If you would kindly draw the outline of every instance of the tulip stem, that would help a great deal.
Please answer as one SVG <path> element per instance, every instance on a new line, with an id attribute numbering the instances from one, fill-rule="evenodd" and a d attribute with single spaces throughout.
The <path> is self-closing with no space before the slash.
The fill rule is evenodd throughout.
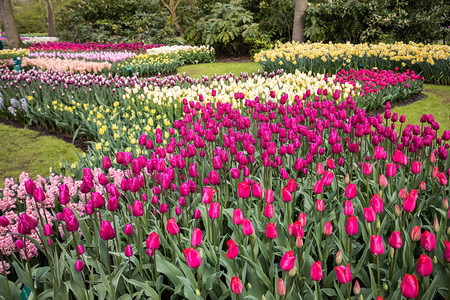
<path id="1" fill-rule="evenodd" d="M 198 268 L 196 268 L 196 270 L 198 281 L 198 286 L 200 287 L 202 296 L 202 299 L 206 299 L 206 294 L 205 296 L 204 288 L 202 282 L 202 278 L 199 273 Z"/>
<path id="2" fill-rule="evenodd" d="M 140 266 L 139 264 L 141 276 L 143 277 L 143 270 L 142 265 L 143 265 L 142 261 L 143 257 L 142 252 L 141 232 L 140 221 L 139 222 L 139 217 L 136 217 L 137 221 L 138 239 L 137 245 L 138 245 L 139 256 Z"/>
<path id="3" fill-rule="evenodd" d="M 326 264 L 326 262 L 328 254 L 328 236 L 326 236 L 325 247 L 324 255 L 323 256 L 324 264 Z"/>
<path id="4" fill-rule="evenodd" d="M 392 281 L 393 272 L 394 270 L 395 260 L 396 262 L 397 249 L 394 249 L 394 253 L 393 258 L 391 262 L 390 273 L 389 277 Z"/>
<path id="5" fill-rule="evenodd" d="M 351 268 L 352 260 L 352 235 L 350 235 L 349 238 L 349 246 L 348 244 L 349 248 L 348 246 L 349 250 L 349 264 L 350 264 L 349 268 Z"/>
<path id="6" fill-rule="evenodd" d="M 319 281 L 315 281 L 316 285 L 316 288 L 318 300 L 321 300 L 322 299 L 320 289 Z"/>
<path id="7" fill-rule="evenodd" d="M 155 286 L 156 288 L 156 284 L 158 276 L 157 272 L 156 257 L 156 250 L 154 250 L 153 257 L 154 273 L 154 280 Z"/>
<path id="8" fill-rule="evenodd" d="M 349 300 L 351 299 L 351 296 L 349 283 L 347 283 L 346 286 L 348 297 Z"/>
<path id="9" fill-rule="evenodd" d="M 377 277 L 378 287 L 378 296 L 381 296 L 381 292 L 380 277 L 380 268 L 379 259 L 379 255 L 376 256 L 377 260 L 377 275 L 378 279 Z"/>
<path id="10" fill-rule="evenodd" d="M 366 176 L 367 189 L 367 193 L 366 198 L 367 196 L 367 205 L 369 205 L 369 176 Z"/>
<path id="11" fill-rule="evenodd" d="M 256 262 L 256 259 L 254 249 L 254 237 L 252 236 L 250 236 L 251 247 L 252 253 L 253 261 Z"/>
<path id="12" fill-rule="evenodd" d="M 236 277 L 237 275 L 237 268 L 236 263 L 236 259 L 237 258 L 233 259 L 234 273 Z"/>

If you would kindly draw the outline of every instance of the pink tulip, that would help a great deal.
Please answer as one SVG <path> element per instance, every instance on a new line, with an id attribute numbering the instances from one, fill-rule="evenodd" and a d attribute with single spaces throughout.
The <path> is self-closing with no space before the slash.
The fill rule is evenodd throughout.
<path id="1" fill-rule="evenodd" d="M 159 248 L 160 244 L 159 235 L 155 232 L 151 232 L 148 237 L 146 241 L 146 247 L 152 250 L 156 250 Z"/>
<path id="2" fill-rule="evenodd" d="M 282 188 L 282 200 L 285 202 L 290 202 L 292 200 L 292 196 L 288 189 L 286 188 Z"/>
<path id="3" fill-rule="evenodd" d="M 358 219 L 354 216 L 352 216 L 348 218 L 346 223 L 345 226 L 346 233 L 349 235 L 355 235 L 358 231 Z"/>
<path id="4" fill-rule="evenodd" d="M 212 202 L 213 198 L 214 195 L 216 191 L 211 187 L 205 187 L 203 191 L 203 193 L 202 202 L 206 204 L 210 204 Z"/>
<path id="5" fill-rule="evenodd" d="M 69 190 L 67 184 L 61 184 L 63 185 L 59 186 L 59 202 L 62 204 L 60 205 L 65 205 L 70 202 L 70 197 Z"/>
<path id="6" fill-rule="evenodd" d="M 292 193 L 296 190 L 297 186 L 297 185 L 294 179 L 290 178 L 286 186 L 286 187 L 290 193 Z"/>
<path id="7" fill-rule="evenodd" d="M 364 217 L 366 221 L 366 222 L 371 223 L 375 221 L 376 219 L 376 214 L 372 207 L 365 207 L 364 210 Z"/>
<path id="8" fill-rule="evenodd" d="M 427 277 L 427 276 L 431 275 L 433 268 L 433 264 L 431 258 L 426 255 L 424 255 L 420 254 L 420 257 L 419 257 L 416 269 L 417 273 L 423 277 Z"/>
<path id="9" fill-rule="evenodd" d="M 230 286 L 231 291 L 235 294 L 238 295 L 242 293 L 243 289 L 243 285 L 241 281 L 238 277 L 233 276 L 231 279 Z"/>
<path id="10" fill-rule="evenodd" d="M 323 190 L 323 185 L 322 181 L 318 180 L 315 185 L 313 189 L 314 193 L 317 194 L 321 194 Z"/>
<path id="11" fill-rule="evenodd" d="M 48 237 L 48 236 L 52 236 L 53 234 L 53 229 L 52 225 L 48 224 L 45 224 L 43 231 L 44 231 L 44 235 Z"/>
<path id="12" fill-rule="evenodd" d="M 357 193 L 357 188 L 355 184 L 349 183 L 347 186 L 345 193 L 345 195 L 347 198 L 347 199 L 351 200 L 356 197 Z"/>
<path id="13" fill-rule="evenodd" d="M 267 189 L 266 191 L 265 202 L 268 203 L 272 203 L 274 199 L 273 192 L 273 190 Z"/>
<path id="14" fill-rule="evenodd" d="M 394 177 L 396 174 L 397 168 L 395 163 L 390 163 L 386 164 L 386 176 L 389 177 Z"/>
<path id="15" fill-rule="evenodd" d="M 107 240 L 112 239 L 114 238 L 116 234 L 114 229 L 109 221 L 105 220 L 106 221 L 102 221 L 100 231 L 100 236 L 103 240 Z"/>
<path id="16" fill-rule="evenodd" d="M 324 201 L 320 199 L 318 199 L 315 204 L 315 207 L 318 212 L 320 212 L 324 211 L 325 205 L 324 206 Z"/>
<path id="17" fill-rule="evenodd" d="M 313 279 L 315 281 L 321 281 L 323 277 L 323 273 L 322 268 L 321 261 L 317 261 L 315 262 L 314 262 L 311 268 L 311 273 L 310 271 L 311 279 Z"/>
<path id="18" fill-rule="evenodd" d="M 275 239 L 277 236 L 277 232 L 276 227 L 274 223 L 268 223 L 268 224 L 265 231 L 267 239 Z"/>
<path id="19" fill-rule="evenodd" d="M 328 221 L 325 223 L 324 230 L 324 235 L 326 236 L 330 236 L 332 232 L 332 225 L 330 221 Z"/>
<path id="20" fill-rule="evenodd" d="M 239 225 L 242 224 L 244 217 L 243 219 L 243 214 L 240 208 L 236 209 L 234 209 L 233 216 L 233 221 L 235 225 Z"/>
<path id="21" fill-rule="evenodd" d="M 407 212 L 413 212 L 415 208 L 416 204 L 416 198 L 410 194 L 409 193 L 403 201 L 402 206 L 402 208 Z"/>
<path id="22" fill-rule="evenodd" d="M 352 216 L 354 213 L 353 203 L 351 201 L 347 200 L 345 200 L 344 213 L 344 215 L 348 216 Z"/>
<path id="23" fill-rule="evenodd" d="M 316 169 L 317 176 L 318 175 L 320 176 L 324 174 L 325 170 L 323 164 L 319 163 L 318 162 Z"/>
<path id="24" fill-rule="evenodd" d="M 191 242 L 192 246 L 197 247 L 201 245 L 202 241 L 202 233 L 201 229 L 197 228 L 195 228 L 192 235 Z"/>
<path id="25" fill-rule="evenodd" d="M 134 202 L 132 208 L 132 215 L 136 217 L 139 217 L 143 215 L 143 205 L 142 201 L 137 200 L 135 201 Z"/>
<path id="26" fill-rule="evenodd" d="M 293 251 L 287 251 L 283 256 L 281 259 L 280 264 L 281 269 L 285 271 L 289 271 L 294 267 L 296 258 Z"/>
<path id="27" fill-rule="evenodd" d="M 444 258 L 449 264 L 450 262 L 450 242 L 444 240 L 444 248 L 445 246 L 444 253 Z"/>
<path id="28" fill-rule="evenodd" d="M 133 253 L 131 245 L 128 244 L 125 249 L 124 253 L 126 257 L 130 257 L 134 254 Z"/>
<path id="29" fill-rule="evenodd" d="M 83 261 L 79 260 L 77 260 L 75 264 L 75 269 L 78 271 L 82 271 L 84 267 L 84 265 Z"/>
<path id="30" fill-rule="evenodd" d="M 418 281 L 415 275 L 413 275 L 405 274 L 405 275 L 402 281 L 400 288 L 402 296 L 403 296 L 409 299 L 413 299 L 418 297 L 419 293 L 419 288 Z"/>
<path id="31" fill-rule="evenodd" d="M 257 183 L 253 185 L 252 188 L 253 193 L 253 197 L 258 198 L 262 197 L 263 193 L 261 186 L 261 184 L 259 183 Z"/>
<path id="32" fill-rule="evenodd" d="M 421 238 L 421 230 L 420 226 L 414 226 L 412 230 L 410 236 L 411 236 L 411 240 L 414 241 L 419 241 Z"/>
<path id="33" fill-rule="evenodd" d="M 209 209 L 209 217 L 212 219 L 218 219 L 220 214 L 220 203 L 216 202 L 212 202 Z"/>
<path id="34" fill-rule="evenodd" d="M 387 177 L 386 179 L 385 175 L 381 174 L 379 177 L 379 183 L 381 187 L 386 187 L 388 182 L 387 181 Z"/>
<path id="35" fill-rule="evenodd" d="M 166 227 L 169 234 L 174 235 L 178 234 L 180 230 L 179 227 L 174 218 L 168 219 Z"/>
<path id="36" fill-rule="evenodd" d="M 226 254 L 227 258 L 232 259 L 236 258 L 239 253 L 239 248 L 235 242 L 233 241 L 235 240 L 229 239 L 231 240 L 227 241 L 228 251 Z"/>
<path id="37" fill-rule="evenodd" d="M 375 255 L 382 255 L 384 252 L 384 247 L 383 240 L 381 236 L 372 235 L 370 241 L 370 251 Z"/>
<path id="38" fill-rule="evenodd" d="M 266 204 L 264 211 L 264 216 L 270 219 L 273 218 L 274 214 L 274 209 L 272 204 L 268 203 L 269 204 Z"/>
<path id="39" fill-rule="evenodd" d="M 380 214 L 383 210 L 383 198 L 379 198 L 381 197 L 377 194 L 374 194 L 374 195 L 370 201 L 370 205 L 373 209 L 376 212 L 374 213 Z"/>
<path id="40" fill-rule="evenodd" d="M 242 223 L 242 228 L 244 235 L 248 236 L 253 234 L 254 232 L 254 228 L 250 220 L 246 219 L 244 219 Z"/>
<path id="41" fill-rule="evenodd" d="M 412 164 L 411 168 L 411 172 L 414 174 L 419 174 L 421 171 L 421 162 L 414 161 Z"/>
<path id="42" fill-rule="evenodd" d="M 286 294 L 286 287 L 282 278 L 279 278 L 279 279 L 277 287 L 277 292 L 279 296 L 285 296 Z"/>
<path id="43" fill-rule="evenodd" d="M 347 267 L 341 266 L 339 266 L 335 267 L 335 271 L 338 281 L 342 284 L 346 284 L 352 281 L 352 276 L 350 268 L 350 264 L 347 264 Z"/>
<path id="44" fill-rule="evenodd" d="M 197 251 L 192 247 L 188 249 L 183 249 L 183 252 L 185 256 L 188 267 L 193 268 L 198 268 L 201 264 L 201 258 L 199 252 Z"/>
<path id="45" fill-rule="evenodd" d="M 402 245 L 402 240 L 400 231 L 394 231 L 391 235 L 389 239 L 389 244 L 392 248 L 396 249 L 400 249 Z"/>
<path id="46" fill-rule="evenodd" d="M 434 234 L 428 231 L 425 231 L 421 236 L 421 246 L 427 251 L 432 251 L 434 250 L 436 245 L 435 236 Z"/>
<path id="47" fill-rule="evenodd" d="M 239 197 L 245 199 L 249 198 L 251 190 L 251 188 L 250 184 L 244 181 L 244 182 L 239 183 L 238 188 L 238 193 Z"/>
<path id="48" fill-rule="evenodd" d="M 371 163 L 364 163 L 363 166 L 363 175 L 367 176 L 372 174 L 373 170 L 373 164 Z"/>

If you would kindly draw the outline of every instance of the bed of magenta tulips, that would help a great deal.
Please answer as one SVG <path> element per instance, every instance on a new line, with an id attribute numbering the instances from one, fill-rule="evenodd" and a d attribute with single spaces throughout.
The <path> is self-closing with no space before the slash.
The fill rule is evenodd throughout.
<path id="1" fill-rule="evenodd" d="M 0 292 L 5 298 L 17 299 L 22 290 L 40 298 L 113 299 L 149 298 L 154 299 L 226 299 L 230 298 L 269 299 L 343 299 L 347 298 L 382 299 L 448 299 L 450 250 L 448 224 L 449 131 L 440 130 L 432 115 L 424 115 L 417 125 L 406 124 L 404 117 L 392 114 L 388 102 L 382 115 L 368 116 L 365 110 L 358 108 L 352 97 L 310 97 L 305 93 L 293 98 L 273 93 L 272 99 L 244 98 L 240 107 L 235 109 L 230 102 L 204 101 L 205 97 L 217 97 L 217 93 L 202 96 L 187 97 L 183 104 L 183 113 L 171 125 L 167 144 L 163 144 L 163 131 L 157 127 L 154 135 L 142 134 L 139 139 L 140 155 L 118 151 L 102 158 L 102 162 L 91 168 L 85 168 L 80 179 L 58 175 L 33 180 L 24 172 L 17 183 L 7 179 L 1 192 L 0 245 L 2 254 Z"/>

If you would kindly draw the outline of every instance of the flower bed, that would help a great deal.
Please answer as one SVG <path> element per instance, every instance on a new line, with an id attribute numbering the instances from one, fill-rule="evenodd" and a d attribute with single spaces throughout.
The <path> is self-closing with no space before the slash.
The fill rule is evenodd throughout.
<path id="1" fill-rule="evenodd" d="M 147 50 L 147 54 L 151 55 L 170 54 L 176 54 L 177 58 L 181 65 L 189 64 L 208 63 L 214 62 L 214 58 L 215 52 L 214 48 L 207 46 L 164 46 Z"/>
<path id="2" fill-rule="evenodd" d="M 284 94 L 274 94 L 271 100 L 258 98 L 244 99 L 239 109 L 229 102 L 207 101 L 194 94 L 188 95 L 182 106 L 184 114 L 172 124 L 164 145 L 164 130 L 157 129 L 154 136 L 140 135 L 138 142 L 140 155 L 118 151 L 97 163 L 96 168 L 84 169 L 81 182 L 69 177 L 53 176 L 47 180 L 38 177 L 36 183 L 23 174 L 18 183 L 8 180 L 2 192 L 0 225 L 2 252 L 11 268 L 2 264 L 5 276 L 11 281 L 9 293 L 18 294 L 20 286 L 25 285 L 36 295 L 56 298 L 68 293 L 77 299 L 87 296 L 115 298 L 127 294 L 133 298 L 148 297 L 157 299 L 171 296 L 192 299 L 248 297 L 272 299 L 279 298 L 323 298 L 338 299 L 362 295 L 365 299 L 381 296 L 387 299 L 412 298 L 419 296 L 424 299 L 445 298 L 448 292 L 450 252 L 447 220 L 450 215 L 447 198 L 450 161 L 448 155 L 450 131 L 440 132 L 431 115 L 423 118 L 421 126 L 408 124 L 390 111 L 390 105 L 386 103 L 384 116 L 368 117 L 351 97 L 337 101 L 331 97 L 312 97 L 305 94 L 291 99 Z M 221 94 L 211 91 L 211 98 Z M 240 99 L 240 92 L 233 99 Z"/>
<path id="3" fill-rule="evenodd" d="M 148 49 L 164 46 L 161 44 L 143 44 L 139 42 L 133 43 L 121 43 L 115 44 L 111 43 L 107 43 L 87 42 L 83 44 L 78 43 L 66 42 L 48 42 L 46 43 L 36 43 L 29 46 L 29 51 L 54 51 L 77 52 L 82 52 L 86 51 L 90 52 L 95 51 L 117 51 L 121 52 L 125 51 L 138 52 L 144 52 Z"/>
<path id="4" fill-rule="evenodd" d="M 366 69 L 377 68 L 383 70 L 399 70 L 404 71 L 408 69 L 412 70 L 424 77 L 428 82 L 442 84 L 450 84 L 450 47 L 445 45 L 427 45 L 411 43 L 407 44 L 402 43 L 388 44 L 334 44 L 308 43 L 304 44 L 292 43 L 278 44 L 274 49 L 260 52 L 255 57 L 255 61 L 260 63 L 264 69 L 269 72 L 282 68 L 287 72 L 293 72 L 298 69 L 303 72 L 324 73 L 333 74 L 342 69 Z"/>
<path id="5" fill-rule="evenodd" d="M 183 107 L 185 99 L 197 99 L 214 106 L 220 103 L 230 103 L 234 109 L 245 109 L 246 100 L 258 98 L 262 101 L 275 101 L 282 94 L 284 103 L 293 106 L 297 100 L 296 95 L 302 95 L 302 100 L 329 99 L 339 102 L 351 99 L 369 107 L 378 107 L 384 103 L 383 97 L 405 97 L 418 92 L 424 87 L 418 75 L 387 72 L 378 72 L 367 71 L 365 80 L 356 80 L 350 75 L 362 73 L 350 71 L 347 77 L 343 75 L 328 77 L 322 75 L 312 76 L 298 72 L 294 74 L 254 74 L 250 76 L 246 74 L 236 77 L 227 75 L 196 81 L 179 76 L 166 79 L 147 79 L 111 77 L 88 75 L 72 75 L 68 76 L 63 73 L 46 72 L 42 73 L 33 70 L 27 73 L 23 72 L 18 74 L 6 71 L 0 75 L 5 84 L 2 92 L 5 99 L 27 99 L 27 116 L 32 123 L 48 124 L 73 133 L 87 135 L 94 144 L 96 161 L 103 155 L 110 156 L 117 149 L 132 151 L 134 155 L 139 155 L 141 150 L 138 144 L 139 137 L 144 130 L 150 135 L 154 135 L 155 129 L 158 125 L 165 133 L 164 143 L 168 143 L 169 127 L 184 115 Z M 370 90 L 365 89 L 365 81 L 370 84 L 374 81 L 385 84 L 381 92 L 374 88 Z M 15 118 L 6 107 L 0 113 L 5 116 Z M 365 99 L 371 99 L 367 105 Z"/>
<path id="6" fill-rule="evenodd" d="M 76 60 L 52 58 L 30 58 L 24 57 L 22 60 L 22 67 L 26 68 L 29 67 L 36 67 L 43 70 L 52 69 L 57 71 L 61 71 L 68 72 L 66 71 L 81 73 L 87 72 L 96 74 L 97 73 L 105 73 L 111 70 L 112 65 L 107 62 L 99 62 Z"/>
<path id="7" fill-rule="evenodd" d="M 3 49 L 5 50 L 0 50 L 0 60 L 6 60 L 13 59 L 17 57 L 23 57 L 28 55 L 29 51 L 28 49 Z"/>
<path id="8" fill-rule="evenodd" d="M 31 58 L 58 58 L 68 60 L 80 60 L 97 61 L 114 63 L 119 61 L 123 61 L 133 57 L 137 54 L 136 53 L 127 51 L 123 52 L 112 52 L 108 51 L 94 52 L 43 52 L 45 51 L 40 52 L 36 51 L 37 52 L 31 52 L 27 55 Z"/>

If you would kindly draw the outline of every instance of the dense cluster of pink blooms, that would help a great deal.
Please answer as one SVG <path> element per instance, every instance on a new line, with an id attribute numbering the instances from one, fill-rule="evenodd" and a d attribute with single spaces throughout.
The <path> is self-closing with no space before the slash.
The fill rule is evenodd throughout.
<path id="1" fill-rule="evenodd" d="M 110 43 L 87 42 L 85 43 L 63 42 L 48 42 L 46 43 L 36 43 L 29 46 L 29 51 L 65 51 L 72 52 L 101 51 L 123 51 L 140 52 L 144 52 L 148 49 L 164 46 L 161 44 L 144 44 L 139 42 L 133 43 L 116 43 L 118 44 Z"/>

